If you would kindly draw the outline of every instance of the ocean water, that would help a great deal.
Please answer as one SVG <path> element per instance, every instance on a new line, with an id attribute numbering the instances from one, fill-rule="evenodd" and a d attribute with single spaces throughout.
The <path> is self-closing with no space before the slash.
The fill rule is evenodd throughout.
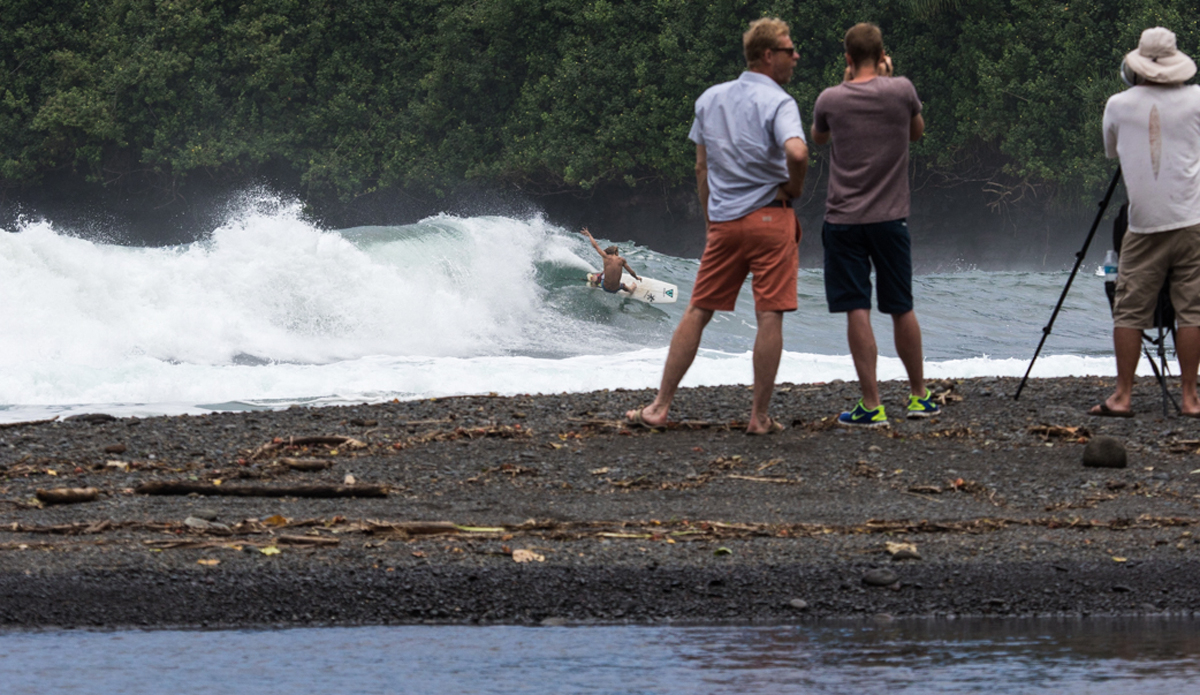
<path id="1" fill-rule="evenodd" d="M 1108 694 L 1187 693 L 1200 689 L 1200 631 L 1194 618 L 1139 618 L 853 621 L 796 626 L 671 627 L 607 626 L 546 628 L 435 626 L 216 631 L 60 631 L 0 633 L 0 680 L 10 695 L 70 692 L 82 695 L 237 692 L 246 695 L 271 693 L 438 694 L 528 693 L 534 695 L 569 693 L 641 694 L 876 693 Z"/>
<path id="2" fill-rule="evenodd" d="M 678 284 L 682 301 L 673 305 L 648 305 L 585 287 L 583 278 L 600 260 L 583 237 L 538 218 L 436 216 L 411 225 L 328 230 L 306 221 L 298 204 L 266 198 L 247 204 L 195 243 L 165 248 L 115 245 L 37 220 L 0 232 L 0 423 L 90 412 L 147 415 L 381 401 L 479 393 L 548 393 L 657 386 L 672 331 L 687 303 L 698 260 L 672 257 L 614 239 L 639 274 Z M 982 272 L 964 264 L 960 270 L 916 277 L 915 290 L 929 377 L 1022 376 L 1067 278 L 1068 272 Z M 1094 267 L 1080 273 L 1035 368 L 1033 376 L 1114 375 L 1108 305 Z M 855 378 L 845 339 L 844 317 L 827 313 L 820 269 L 800 271 L 800 309 L 785 319 L 785 353 L 778 380 L 805 383 Z M 748 282 L 736 311 L 714 317 L 685 386 L 750 383 L 755 318 Z M 890 318 L 875 315 L 882 379 L 901 379 L 904 373 L 891 344 Z"/>

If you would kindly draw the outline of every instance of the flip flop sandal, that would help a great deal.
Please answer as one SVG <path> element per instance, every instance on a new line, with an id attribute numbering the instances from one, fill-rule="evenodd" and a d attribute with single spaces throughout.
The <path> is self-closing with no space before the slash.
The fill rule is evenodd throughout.
<path id="1" fill-rule="evenodd" d="M 634 428 L 638 427 L 651 430 L 664 429 L 666 425 L 654 425 L 647 422 L 644 418 L 643 413 L 645 406 L 635 409 L 631 417 L 628 413 L 624 419 L 626 427 Z"/>
<path id="2" fill-rule="evenodd" d="M 1136 415 L 1131 411 L 1120 411 L 1112 409 L 1102 402 L 1087 412 L 1089 415 L 1101 417 L 1132 418 Z"/>
<path id="3" fill-rule="evenodd" d="M 770 417 L 767 430 L 763 432 L 753 432 L 746 430 L 745 434 L 749 436 L 760 436 L 776 434 L 786 430 L 785 426 L 774 419 Z"/>

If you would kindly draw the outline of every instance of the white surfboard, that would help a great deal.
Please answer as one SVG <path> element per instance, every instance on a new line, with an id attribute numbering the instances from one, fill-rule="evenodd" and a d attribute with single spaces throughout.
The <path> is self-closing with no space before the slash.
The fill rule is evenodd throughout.
<path id="1" fill-rule="evenodd" d="M 616 292 L 617 296 L 634 299 L 640 301 L 653 304 L 668 303 L 676 303 L 678 296 L 678 288 L 672 284 L 646 277 L 638 280 L 627 274 L 622 274 L 621 283 L 626 286 L 637 285 L 632 293 L 623 290 Z M 590 287 L 601 289 L 602 273 L 588 273 L 587 282 Z"/>

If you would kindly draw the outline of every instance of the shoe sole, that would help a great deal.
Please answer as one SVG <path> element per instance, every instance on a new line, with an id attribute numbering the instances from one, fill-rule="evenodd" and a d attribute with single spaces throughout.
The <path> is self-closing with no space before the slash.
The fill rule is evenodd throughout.
<path id="1" fill-rule="evenodd" d="M 907 419 L 922 419 L 932 417 L 940 414 L 940 411 L 929 412 L 925 411 L 909 411 L 907 414 Z"/>
<path id="2" fill-rule="evenodd" d="M 862 428 L 866 429 L 883 428 L 891 427 L 888 421 L 880 422 L 854 423 L 849 423 L 839 420 L 835 423 L 839 426 L 850 429 L 858 429 Z"/>

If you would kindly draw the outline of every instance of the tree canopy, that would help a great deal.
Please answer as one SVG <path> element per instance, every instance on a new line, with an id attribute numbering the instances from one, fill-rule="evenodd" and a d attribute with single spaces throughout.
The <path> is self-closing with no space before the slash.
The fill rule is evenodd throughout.
<path id="1" fill-rule="evenodd" d="M 985 186 L 1001 204 L 1029 197 L 1071 202 L 1095 191 L 1112 172 L 1101 148 L 1100 121 L 1106 97 L 1122 88 L 1116 67 L 1146 27 L 1161 25 L 1176 31 L 1180 49 L 1195 57 L 1200 49 L 1200 8 L 1176 0 L 979 0 L 840 3 L 832 0 L 477 0 L 460 4 L 431 0 L 0 0 L 0 185 L 35 186 L 54 173 L 114 186 L 144 180 L 175 190 L 198 176 L 234 179 L 267 175 L 288 178 L 311 196 L 348 200 L 379 189 L 396 188 L 436 193 L 468 180 L 540 193 L 579 190 L 602 185 L 686 184 L 692 175 L 694 149 L 687 139 L 694 99 L 709 85 L 736 77 L 744 66 L 739 38 L 749 20 L 768 14 L 788 20 L 801 59 L 789 88 L 807 121 L 819 90 L 841 80 L 843 32 L 858 20 L 878 22 L 898 71 L 912 79 L 925 105 L 926 138 L 914 148 L 914 167 L 924 182 Z"/>

